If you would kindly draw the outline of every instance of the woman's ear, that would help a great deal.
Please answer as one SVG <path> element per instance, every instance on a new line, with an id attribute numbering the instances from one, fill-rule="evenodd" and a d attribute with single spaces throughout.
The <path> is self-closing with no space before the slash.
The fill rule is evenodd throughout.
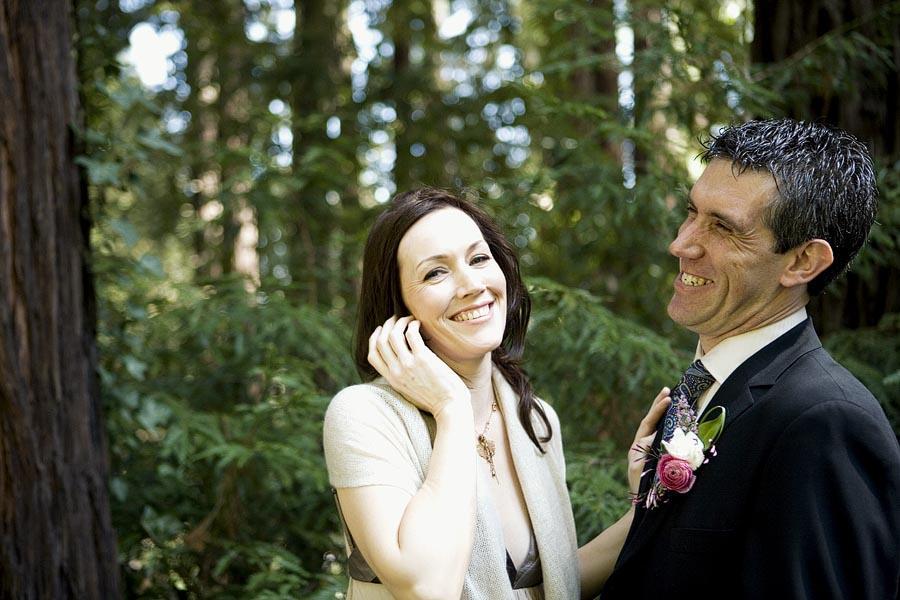
<path id="1" fill-rule="evenodd" d="M 812 239 L 788 251 L 791 258 L 783 271 L 779 281 L 784 287 L 793 287 L 807 284 L 829 267 L 834 261 L 833 251 L 829 243 L 821 239 Z"/>

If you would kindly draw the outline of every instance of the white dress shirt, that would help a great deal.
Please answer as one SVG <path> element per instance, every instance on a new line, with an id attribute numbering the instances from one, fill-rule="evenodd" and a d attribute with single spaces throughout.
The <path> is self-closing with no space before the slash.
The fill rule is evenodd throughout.
<path id="1" fill-rule="evenodd" d="M 714 383 L 701 395 L 697 403 L 698 409 L 698 417 L 703 412 L 722 384 L 740 365 L 757 352 L 806 319 L 807 314 L 804 306 L 785 318 L 763 327 L 739 334 L 721 341 L 711 350 L 704 354 L 699 341 L 695 354 L 695 360 L 699 357 L 705 367 L 715 379 Z"/>

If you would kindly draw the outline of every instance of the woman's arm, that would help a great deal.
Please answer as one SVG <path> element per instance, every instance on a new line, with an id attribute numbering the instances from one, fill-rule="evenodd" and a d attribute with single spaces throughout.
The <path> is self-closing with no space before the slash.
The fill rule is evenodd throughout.
<path id="1" fill-rule="evenodd" d="M 581 598 L 586 599 L 591 599 L 597 596 L 612 572 L 626 538 L 635 512 L 633 506 L 617 521 L 589 542 L 578 549 L 578 556 L 581 586 Z"/>
<path id="2" fill-rule="evenodd" d="M 398 598 L 460 598 L 474 537 L 476 468 L 473 418 L 469 392 L 459 377 L 426 347 L 419 334 L 417 321 L 408 327 L 411 318 L 391 319 L 370 338 L 370 361 L 395 389 L 420 408 L 435 414 L 436 434 L 425 482 L 415 494 L 390 486 L 372 486 L 337 489 L 344 517 L 358 547 L 383 584 Z"/>
<path id="3" fill-rule="evenodd" d="M 586 599 L 595 598 L 611 574 L 625 541 L 634 516 L 633 506 L 617 521 L 585 545 L 578 549 L 581 587 L 581 598 Z M 664 387 L 653 401 L 650 409 L 640 424 L 628 453 L 628 474 L 629 488 L 632 494 L 637 493 L 647 449 L 652 443 L 659 420 L 663 417 L 671 402 L 669 395 L 670 390 Z"/>
<path id="4" fill-rule="evenodd" d="M 413 497 L 399 488 L 387 486 L 372 486 L 337 489 L 344 518 L 360 551 L 385 586 L 396 598 L 459 598 L 473 543 L 475 500 L 475 462 L 471 406 L 458 401 L 445 408 L 437 419 L 437 431 L 426 480 Z"/>

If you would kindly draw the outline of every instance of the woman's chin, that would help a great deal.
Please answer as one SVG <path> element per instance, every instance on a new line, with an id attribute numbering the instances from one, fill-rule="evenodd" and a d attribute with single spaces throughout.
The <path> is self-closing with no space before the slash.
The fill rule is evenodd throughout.
<path id="1" fill-rule="evenodd" d="M 458 363 L 476 362 L 484 359 L 486 355 L 489 355 L 501 345 L 502 338 L 496 339 L 478 340 L 465 343 L 453 343 L 455 344 L 439 347 L 435 347 L 429 344 L 432 349 L 440 358 Z"/>

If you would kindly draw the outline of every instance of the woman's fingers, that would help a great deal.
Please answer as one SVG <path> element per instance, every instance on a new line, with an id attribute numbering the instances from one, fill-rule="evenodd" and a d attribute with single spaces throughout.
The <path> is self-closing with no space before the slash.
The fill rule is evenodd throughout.
<path id="1" fill-rule="evenodd" d="M 368 354 L 367 358 L 369 363 L 373 366 L 380 375 L 385 376 L 388 369 L 378 349 L 378 343 L 383 327 L 379 325 L 370 336 L 368 346 Z"/>
<path id="2" fill-rule="evenodd" d="M 637 493 L 641 476 L 648 453 L 653 443 L 659 421 L 666 413 L 671 403 L 669 388 L 663 387 L 654 399 L 649 410 L 640 423 L 633 442 L 628 454 L 628 471 L 629 487 L 632 493 Z"/>
<path id="3" fill-rule="evenodd" d="M 387 319 L 383 325 L 378 327 L 369 338 L 369 353 L 368 360 L 382 376 L 389 377 L 391 366 L 397 364 L 397 354 L 392 345 L 391 336 L 396 327 L 397 319 L 395 315 Z"/>
<path id="4" fill-rule="evenodd" d="M 656 434 L 651 434 L 636 439 L 633 445 L 633 449 L 639 451 L 646 456 L 646 452 L 650 449 Z M 645 459 L 645 456 L 641 457 Z"/>
<path id="5" fill-rule="evenodd" d="M 411 350 L 414 354 L 420 353 L 428 349 L 421 335 L 421 322 L 417 320 L 411 320 L 407 327 L 405 336 L 408 344 Z"/>
<path id="6" fill-rule="evenodd" d="M 395 358 L 395 354 L 390 343 L 390 336 L 393 330 L 396 317 L 392 316 L 383 325 L 377 339 L 376 346 L 384 362 L 389 365 L 392 364 Z"/>
<path id="7" fill-rule="evenodd" d="M 393 316 L 370 335 L 368 360 L 391 386 L 419 408 L 437 415 L 447 403 L 468 397 L 468 389 L 458 375 L 454 372 L 427 347 L 421 335 L 421 323 L 410 316 L 399 318 Z"/>
<path id="8" fill-rule="evenodd" d="M 663 401 L 669 398 L 671 391 L 669 388 L 664 386 L 658 393 L 654 399 L 651 403 L 651 410 L 659 405 Z"/>
<path id="9" fill-rule="evenodd" d="M 388 340 L 392 350 L 402 365 L 407 365 L 412 357 L 405 335 L 408 324 L 413 318 L 412 316 L 406 316 L 396 320 L 391 331 L 388 336 Z"/>
<path id="10" fill-rule="evenodd" d="M 655 436 L 653 433 L 642 437 L 636 437 L 627 455 L 627 476 L 629 489 L 632 494 L 637 494 L 640 486 L 640 481 L 644 471 L 647 457 Z"/>

